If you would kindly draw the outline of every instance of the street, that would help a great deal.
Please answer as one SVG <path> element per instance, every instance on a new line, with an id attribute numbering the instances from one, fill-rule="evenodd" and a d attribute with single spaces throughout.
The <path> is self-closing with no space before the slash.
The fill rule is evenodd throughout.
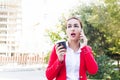
<path id="1" fill-rule="evenodd" d="M 45 70 L 41 69 L 39 70 L 35 70 L 21 71 L 0 71 L 0 80 L 47 80 L 45 77 Z"/>

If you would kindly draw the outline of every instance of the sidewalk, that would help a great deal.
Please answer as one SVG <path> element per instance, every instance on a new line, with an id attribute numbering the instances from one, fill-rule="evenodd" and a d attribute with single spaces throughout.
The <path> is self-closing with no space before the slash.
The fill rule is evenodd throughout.
<path id="1" fill-rule="evenodd" d="M 21 65 L 11 64 L 7 64 L 9 65 L 4 65 L 0 66 L 0 71 L 29 71 L 38 70 L 45 69 L 46 68 L 46 64 L 43 64 L 39 65 L 41 64 L 28 65 Z"/>
<path id="2" fill-rule="evenodd" d="M 11 70 L 5 71 L 0 71 L 0 80 L 47 80 L 45 76 L 45 69 L 35 70 L 29 71 L 31 70 L 26 69 L 22 70 L 24 69 L 17 71 L 19 70 L 13 70 L 9 71 Z"/>
<path id="3" fill-rule="evenodd" d="M 39 65 L 41 64 L 31 65 L 19 65 L 13 64 L 9 64 L 7 65 L 0 65 L 0 80 L 47 80 L 45 76 L 45 72 L 46 64 L 43 64 Z"/>

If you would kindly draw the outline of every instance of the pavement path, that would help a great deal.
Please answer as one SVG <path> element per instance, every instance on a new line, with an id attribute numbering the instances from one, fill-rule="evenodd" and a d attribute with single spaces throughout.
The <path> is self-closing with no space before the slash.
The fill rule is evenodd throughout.
<path id="1" fill-rule="evenodd" d="M 47 80 L 45 76 L 45 67 L 41 66 L 43 67 L 36 65 L 32 65 L 34 66 L 1 66 L 0 69 L 0 80 Z"/>
<path id="2" fill-rule="evenodd" d="M 0 80 L 47 80 L 45 76 L 45 70 L 32 70 L 30 71 L 1 71 L 0 74 Z"/>

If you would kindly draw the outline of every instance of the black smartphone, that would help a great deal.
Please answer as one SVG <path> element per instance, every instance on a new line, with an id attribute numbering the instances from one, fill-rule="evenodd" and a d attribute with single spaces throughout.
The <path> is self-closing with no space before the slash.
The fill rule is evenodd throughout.
<path id="1" fill-rule="evenodd" d="M 83 43 L 84 41 L 85 40 L 81 39 L 82 36 L 83 38 L 83 29 L 79 32 L 81 32 L 80 38 L 80 43 Z"/>
<path id="2" fill-rule="evenodd" d="M 64 49 L 68 48 L 66 46 L 66 41 L 61 41 L 57 43 L 57 45 L 58 43 L 60 47 L 62 44 L 63 48 L 66 48 Z"/>

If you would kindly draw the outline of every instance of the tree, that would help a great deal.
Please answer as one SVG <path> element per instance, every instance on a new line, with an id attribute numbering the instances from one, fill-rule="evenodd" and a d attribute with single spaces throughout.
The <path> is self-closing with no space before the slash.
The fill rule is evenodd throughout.
<path id="1" fill-rule="evenodd" d="M 93 4 L 88 6 L 82 5 L 83 6 L 79 5 L 78 6 L 76 9 L 70 11 L 71 14 L 69 16 L 77 15 L 78 18 L 79 16 L 81 20 L 82 20 L 85 32 L 85 35 L 86 33 L 89 41 L 88 44 L 91 45 L 95 54 L 96 59 L 100 65 L 99 66 L 99 70 L 100 70 L 97 75 L 93 76 L 89 76 L 89 77 L 94 78 L 103 78 L 105 72 L 106 73 L 112 76 L 113 72 L 110 72 L 110 70 L 113 70 L 112 65 L 112 63 L 105 54 L 110 55 L 112 55 L 116 53 L 119 55 L 120 53 L 120 27 L 119 29 L 120 22 L 119 24 L 120 18 L 120 5 L 118 1 L 119 0 L 103 0 L 103 4 L 95 5 Z M 60 21 L 61 23 L 59 24 L 61 28 L 64 27 L 65 29 L 65 22 L 64 15 Z M 103 65 L 104 67 L 105 65 L 109 65 L 104 68 L 106 69 L 103 69 Z M 112 66 L 108 68 L 105 68 L 109 66 Z M 119 77 L 115 77 L 116 80 Z M 101 56 L 104 55 L 105 55 L 105 57 Z M 58 32 L 58 34 L 62 31 Z M 113 55 L 111 58 L 113 59 Z M 55 37 L 58 39 L 60 38 Z M 103 63 L 104 61 L 104 65 Z"/>

